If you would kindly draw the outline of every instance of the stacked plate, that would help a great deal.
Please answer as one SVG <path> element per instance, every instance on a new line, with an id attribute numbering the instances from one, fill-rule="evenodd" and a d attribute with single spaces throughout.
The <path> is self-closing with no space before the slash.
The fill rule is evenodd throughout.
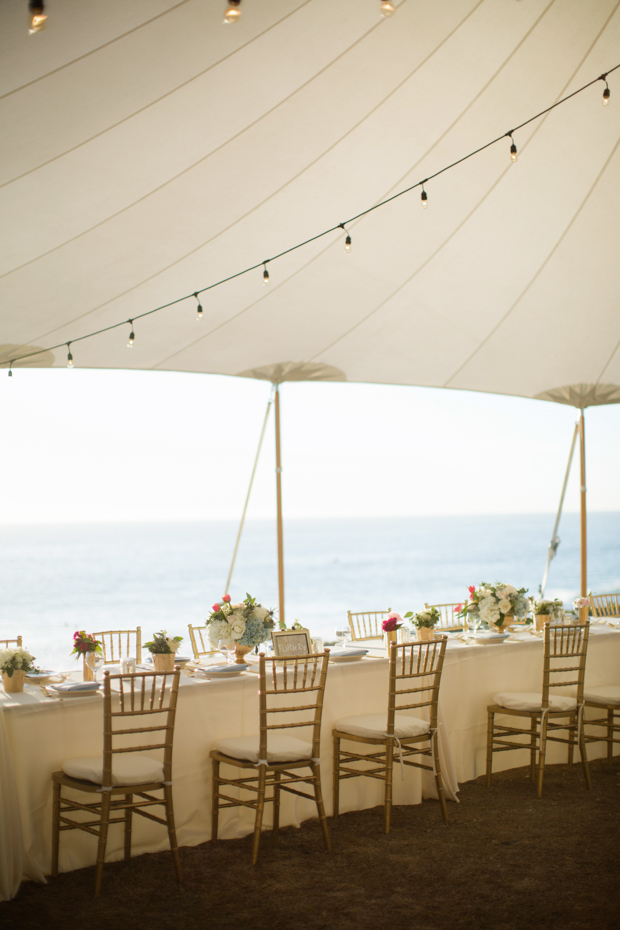
<path id="1" fill-rule="evenodd" d="M 232 665 L 210 666 L 196 669 L 195 673 L 197 676 L 209 679 L 226 679 L 236 677 L 251 667 L 246 664 L 230 664 Z"/>
<path id="2" fill-rule="evenodd" d="M 368 649 L 351 647 L 353 648 L 330 650 L 330 661 L 339 662 L 350 662 L 359 660 L 368 654 Z"/>
<path id="3" fill-rule="evenodd" d="M 26 672 L 26 679 L 28 683 L 42 685 L 58 675 L 57 671 L 41 669 L 37 672 Z"/>
<path id="4" fill-rule="evenodd" d="M 492 632 L 488 633 L 479 633 L 475 636 L 474 640 L 476 644 L 496 644 L 504 642 L 511 635 L 508 633 L 495 633 Z"/>

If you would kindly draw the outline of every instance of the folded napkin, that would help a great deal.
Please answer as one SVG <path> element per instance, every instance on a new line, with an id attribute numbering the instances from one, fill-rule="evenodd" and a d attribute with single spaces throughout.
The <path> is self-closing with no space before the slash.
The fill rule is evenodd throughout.
<path id="1" fill-rule="evenodd" d="M 52 686 L 54 691 L 89 691 L 98 690 L 101 685 L 99 682 L 64 682 L 64 683 Z"/>
<path id="2" fill-rule="evenodd" d="M 240 669 L 242 670 L 248 667 L 246 664 L 234 664 L 230 665 L 212 666 L 207 666 L 201 669 L 202 671 L 206 671 L 210 673 L 214 672 L 223 674 L 236 672 Z"/>
<path id="3" fill-rule="evenodd" d="M 365 655 L 368 653 L 368 649 L 360 648 L 355 648 L 351 648 L 330 650 L 330 655 L 333 657 L 361 655 Z"/>

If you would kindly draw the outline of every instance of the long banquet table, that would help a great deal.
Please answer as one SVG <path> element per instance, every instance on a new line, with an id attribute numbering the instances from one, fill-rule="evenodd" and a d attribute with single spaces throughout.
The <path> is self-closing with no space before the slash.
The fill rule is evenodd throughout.
<path id="1" fill-rule="evenodd" d="M 20 695 L 0 694 L 0 901 L 15 895 L 22 879 L 44 880 L 50 869 L 51 831 L 51 775 L 68 758 L 102 753 L 102 704 L 100 696 L 62 700 L 46 698 L 32 689 Z M 486 707 L 498 690 L 538 691 L 542 680 L 542 640 L 527 635 L 518 641 L 494 645 L 466 645 L 456 639 L 448 642 L 440 698 L 441 759 L 448 799 L 455 801 L 458 783 L 476 778 L 484 772 L 486 745 Z M 175 816 L 180 845 L 196 845 L 210 839 L 210 768 L 208 752 L 218 738 L 258 732 L 257 675 L 251 671 L 231 680 L 199 680 L 182 675 L 174 743 L 173 774 Z M 338 718 L 353 714 L 378 713 L 387 707 L 387 661 L 375 641 L 370 644 L 376 654 L 353 663 L 330 663 L 324 708 L 321 769 L 327 813 L 331 814 L 332 747 L 330 730 Z M 620 664 L 620 635 L 606 626 L 592 626 L 585 682 L 593 686 L 617 681 Z M 395 762 L 394 804 L 418 804 L 425 797 L 436 797 L 433 775 L 405 767 L 403 780 Z M 79 830 L 61 835 L 60 870 L 66 871 L 94 864 L 96 840 Z M 382 803 L 382 784 L 373 779 L 353 779 L 342 782 L 341 811 L 365 809 Z M 140 818 L 134 821 L 133 855 L 167 849 L 166 829 Z M 238 807 L 220 814 L 220 838 L 243 836 L 252 830 L 252 812 Z M 291 825 L 316 816 L 315 804 L 284 794 L 281 811 L 281 825 Z M 494 756 L 494 771 L 527 764 L 529 756 L 525 751 Z M 108 839 L 108 859 L 122 858 L 122 829 L 112 827 Z M 565 748 L 551 743 L 548 762 L 566 761 Z M 589 758 L 603 755 L 603 743 L 589 745 Z"/>

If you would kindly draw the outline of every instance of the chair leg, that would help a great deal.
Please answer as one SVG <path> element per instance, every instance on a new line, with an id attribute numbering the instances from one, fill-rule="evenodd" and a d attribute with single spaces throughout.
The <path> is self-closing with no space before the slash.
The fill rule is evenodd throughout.
<path id="1" fill-rule="evenodd" d="M 588 762 L 584 729 L 583 722 L 579 732 L 579 746 L 582 764 L 586 785 L 588 789 L 591 789 L 591 779 Z"/>
<path id="2" fill-rule="evenodd" d="M 333 794 L 333 818 L 337 819 L 339 815 L 339 773 L 340 751 L 340 738 L 334 735 L 333 740 L 333 773 L 332 778 L 333 784 L 332 788 Z"/>
<path id="3" fill-rule="evenodd" d="M 220 761 L 213 759 L 212 762 L 212 819 L 211 840 L 214 841 L 218 838 L 219 800 L 219 781 Z"/>
<path id="4" fill-rule="evenodd" d="M 440 764 L 437 741 L 438 741 L 438 734 L 435 730 L 431 743 L 431 747 L 435 776 L 436 785 L 443 818 L 444 822 L 448 823 L 448 813 Z"/>
<path id="5" fill-rule="evenodd" d="M 99 834 L 96 864 L 95 891 L 94 897 L 100 897 L 103 870 L 107 841 L 107 836 L 109 823 L 111 799 L 111 791 L 104 791 L 102 795 Z"/>
<path id="6" fill-rule="evenodd" d="M 131 856 L 132 818 L 133 810 L 128 806 L 125 811 L 124 838 L 124 859 L 128 860 Z M 125 804 L 131 804 L 133 798 L 133 794 L 125 794 Z"/>
<path id="7" fill-rule="evenodd" d="M 52 830 L 52 853 L 51 876 L 55 878 L 58 876 L 59 843 L 60 823 L 61 785 L 55 781 L 53 784 L 53 807 Z"/>
<path id="8" fill-rule="evenodd" d="M 530 739 L 530 774 L 531 780 L 534 784 L 536 781 L 536 730 L 534 727 L 531 732 Z"/>
<path id="9" fill-rule="evenodd" d="M 319 763 L 312 763 L 313 780 L 315 797 L 319 818 L 326 850 L 331 852 L 331 844 L 327 824 L 322 793 L 320 767 Z"/>
<path id="10" fill-rule="evenodd" d="M 614 711 L 612 708 L 608 708 L 607 719 L 607 761 L 609 765 L 613 764 L 614 716 Z"/>
<path id="11" fill-rule="evenodd" d="M 385 834 L 389 834 L 390 830 L 392 799 L 393 765 L 393 740 L 389 739 L 386 746 L 386 761 L 385 784 L 384 817 L 384 830 Z"/>
<path id="12" fill-rule="evenodd" d="M 172 785 L 164 785 L 164 791 L 165 807 L 168 833 L 171 851 L 173 859 L 175 874 L 178 883 L 182 884 L 182 874 L 179 855 L 174 815 L 172 789 Z"/>
<path id="13" fill-rule="evenodd" d="M 570 727 L 568 737 L 568 756 L 567 763 L 569 772 L 572 772 L 573 768 L 574 751 L 575 733 L 574 729 L 576 722 L 576 717 L 573 715 L 570 719 Z"/>
<path id="14" fill-rule="evenodd" d="M 274 772 L 274 783 L 273 790 L 274 788 L 273 805 L 273 831 L 275 832 L 279 831 L 280 809 L 280 798 L 281 792 L 279 783 L 281 776 L 281 772 Z"/>
<path id="15" fill-rule="evenodd" d="M 492 766 L 494 719 L 494 712 L 489 710 L 488 714 L 487 737 L 486 783 L 487 788 L 491 786 Z"/>
<path id="16" fill-rule="evenodd" d="M 252 865 L 256 865 L 258 856 L 265 799 L 266 765 L 262 764 L 259 767 L 257 802 L 255 825 L 252 852 Z"/>
<path id="17" fill-rule="evenodd" d="M 538 766 L 537 785 L 537 798 L 540 799 L 542 795 L 545 759 L 546 755 L 547 731 L 547 714 L 543 714 L 541 718 L 540 743 Z M 535 726 L 537 722 L 533 721 L 533 725 Z"/>

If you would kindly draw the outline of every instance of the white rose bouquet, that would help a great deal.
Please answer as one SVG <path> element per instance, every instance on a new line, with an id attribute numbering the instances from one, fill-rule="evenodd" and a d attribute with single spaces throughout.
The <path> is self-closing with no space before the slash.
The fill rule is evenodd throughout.
<path id="1" fill-rule="evenodd" d="M 480 620 L 489 626 L 494 625 L 502 629 L 504 624 L 509 625 L 510 620 L 506 623 L 507 618 L 526 616 L 528 606 L 528 600 L 525 596 L 527 589 L 523 588 L 517 589 L 511 585 L 498 582 L 494 585 L 482 582 L 477 589 L 474 585 L 469 587 L 469 600 L 457 606 L 457 615 L 465 619 L 469 616 L 478 616 Z"/>
<path id="2" fill-rule="evenodd" d="M 210 642 L 214 648 L 230 648 L 239 645 L 252 647 L 264 642 L 269 636 L 275 625 L 273 618 L 273 610 L 269 610 L 256 603 L 256 599 L 247 593 L 244 602 L 232 604 L 230 594 L 225 594 L 221 601 L 213 605 L 211 614 L 207 620 Z"/>
<path id="3" fill-rule="evenodd" d="M 15 648 L 9 648 L 0 650 L 0 672 L 10 678 L 12 677 L 15 671 L 22 671 L 26 672 L 37 671 L 36 667 L 33 665 L 34 657 L 26 650 L 20 647 Z"/>

